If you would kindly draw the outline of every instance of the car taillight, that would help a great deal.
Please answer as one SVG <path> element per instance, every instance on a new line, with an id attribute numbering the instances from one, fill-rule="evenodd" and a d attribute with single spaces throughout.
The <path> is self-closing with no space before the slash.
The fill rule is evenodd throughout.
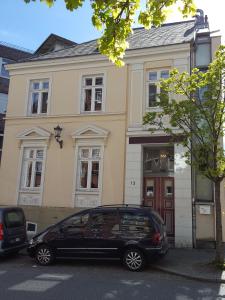
<path id="1" fill-rule="evenodd" d="M 4 224 L 0 223 L 0 241 L 2 241 L 4 236 L 3 225 Z"/>
<path id="2" fill-rule="evenodd" d="M 161 237 L 161 236 L 159 232 L 155 232 L 157 233 L 154 233 L 153 238 L 153 242 L 156 246 L 157 245 L 160 243 Z"/>

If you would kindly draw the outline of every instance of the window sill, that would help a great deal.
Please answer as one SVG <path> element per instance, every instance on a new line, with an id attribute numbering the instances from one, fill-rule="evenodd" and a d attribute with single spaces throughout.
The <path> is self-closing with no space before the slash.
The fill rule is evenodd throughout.
<path id="1" fill-rule="evenodd" d="M 40 188 L 34 189 L 28 189 L 22 188 L 24 189 L 20 189 L 19 192 L 22 193 L 37 194 L 38 194 L 42 191 L 41 190 Z"/>
<path id="2" fill-rule="evenodd" d="M 39 117 L 46 117 L 49 115 L 46 113 L 42 113 L 44 114 L 28 114 L 27 117 L 36 117 L 34 118 Z"/>
<path id="3" fill-rule="evenodd" d="M 74 193 L 77 195 L 99 195 L 99 190 L 89 191 L 91 190 L 86 191 L 88 190 L 78 190 Z"/>
<path id="4" fill-rule="evenodd" d="M 80 115 L 100 115 L 105 113 L 105 111 L 82 111 L 81 110 Z"/>

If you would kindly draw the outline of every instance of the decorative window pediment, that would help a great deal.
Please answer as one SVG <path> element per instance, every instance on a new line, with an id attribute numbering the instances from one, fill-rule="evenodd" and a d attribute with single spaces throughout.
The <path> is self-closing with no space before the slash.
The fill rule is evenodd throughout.
<path id="1" fill-rule="evenodd" d="M 18 134 L 16 138 L 20 140 L 20 141 L 27 140 L 32 140 L 30 141 L 37 140 L 49 140 L 51 136 L 51 132 L 48 131 L 39 127 L 35 127 L 27 129 L 22 132 Z"/>
<path id="2" fill-rule="evenodd" d="M 106 141 L 109 134 L 109 131 L 105 129 L 103 129 L 94 125 L 86 125 L 88 126 L 82 127 L 83 128 L 77 130 L 72 134 L 72 138 L 75 139 L 103 139 Z"/>

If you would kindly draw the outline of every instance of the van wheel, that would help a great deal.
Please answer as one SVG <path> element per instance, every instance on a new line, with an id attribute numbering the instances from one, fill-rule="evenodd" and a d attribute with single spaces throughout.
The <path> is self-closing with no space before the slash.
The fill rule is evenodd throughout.
<path id="1" fill-rule="evenodd" d="M 35 256 L 36 262 L 40 265 L 45 266 L 49 265 L 53 262 L 54 258 L 54 256 L 53 252 L 50 247 L 49 247 L 46 245 L 41 245 L 37 250 Z"/>
<path id="2" fill-rule="evenodd" d="M 124 265 L 131 271 L 139 271 L 143 269 L 145 265 L 145 258 L 142 252 L 138 249 L 132 248 L 133 249 L 129 249 L 124 253 L 123 260 Z"/>

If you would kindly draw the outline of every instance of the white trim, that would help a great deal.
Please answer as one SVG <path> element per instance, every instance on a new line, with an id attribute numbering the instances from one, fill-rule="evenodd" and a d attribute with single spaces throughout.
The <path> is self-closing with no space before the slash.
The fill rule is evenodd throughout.
<path id="1" fill-rule="evenodd" d="M 77 130 L 72 134 L 72 138 L 76 139 L 89 138 L 93 139 L 99 138 L 103 138 L 103 139 L 108 137 L 109 133 L 109 131 L 107 130 L 94 125 L 87 125 Z M 93 132 L 93 134 L 84 134 L 89 131 Z"/>
<path id="2" fill-rule="evenodd" d="M 20 184 L 22 171 L 23 159 L 23 154 L 24 150 L 23 149 L 23 144 L 21 148 L 20 147 L 19 160 L 17 172 L 17 179 L 15 199 L 15 202 L 18 206 L 19 198 Z"/>
<path id="3" fill-rule="evenodd" d="M 41 195 L 40 193 L 41 201 L 41 207 L 43 204 L 43 195 L 45 186 L 44 182 L 45 183 L 46 166 L 47 156 L 47 150 L 48 146 L 46 144 L 44 147 L 43 163 L 43 172 L 41 187 Z"/>
<path id="4" fill-rule="evenodd" d="M 164 71 L 170 71 L 171 68 L 165 67 L 161 67 L 159 68 L 148 68 L 145 72 L 145 91 L 146 95 L 145 96 L 146 100 L 145 102 L 146 108 L 145 106 L 145 111 L 156 111 L 156 112 L 160 111 L 160 107 L 158 105 L 154 106 L 149 106 L 149 85 L 155 85 L 156 87 L 156 103 L 158 102 L 159 104 L 159 99 L 157 99 L 157 96 L 160 92 L 160 80 L 164 78 L 161 78 L 161 72 Z M 154 73 L 155 71 L 157 79 L 155 80 L 150 80 L 149 77 L 149 73 Z"/>
<path id="5" fill-rule="evenodd" d="M 129 103 L 128 99 L 130 98 L 130 105 L 128 105 L 128 114 L 129 124 L 133 124 L 133 118 L 137 113 L 136 111 L 134 113 L 134 109 L 136 110 L 136 102 L 139 101 L 140 104 L 138 114 L 140 119 L 141 120 L 142 120 L 143 112 L 145 112 L 145 107 L 143 108 L 144 103 L 143 99 L 144 93 L 144 63 L 133 63 L 135 64 L 131 64 L 131 71 L 128 77 L 127 98 L 128 96 L 127 103 Z M 138 100 L 136 94 L 137 92 L 135 88 L 136 84 L 135 80 L 136 80 L 137 77 L 139 81 L 140 79 L 140 86 L 139 91 Z"/>
<path id="6" fill-rule="evenodd" d="M 44 151 L 43 147 L 37 148 L 30 148 L 26 147 L 25 149 L 24 147 L 24 153 L 22 154 L 25 154 L 25 151 L 30 150 L 34 151 L 35 153 L 35 157 L 33 158 L 27 158 L 23 156 L 23 177 L 23 182 L 20 182 L 20 190 L 23 191 L 27 192 L 34 191 L 34 192 L 39 191 L 42 183 L 43 162 L 44 156 Z M 34 186 L 35 174 L 35 170 L 36 162 L 41 162 L 41 179 L 40 186 L 36 187 Z M 31 177 L 30 182 L 30 186 L 27 186 L 27 182 L 28 166 L 30 164 L 25 163 L 26 161 L 31 162 L 32 166 Z M 43 153 L 43 157 L 40 159 L 37 158 L 37 151 L 39 151 L 40 149 Z M 25 178 L 24 177 L 24 175 L 26 175 Z"/>
<path id="7" fill-rule="evenodd" d="M 165 132 L 161 130 L 156 130 L 153 132 L 152 132 L 149 130 L 148 130 L 147 126 L 142 126 L 144 127 L 138 128 L 130 127 L 127 129 L 126 136 L 130 137 L 145 136 L 170 136 L 167 134 L 165 134 Z M 183 132 L 183 131 L 177 128 L 172 128 L 174 133 L 178 133 L 182 134 Z"/>
<path id="8" fill-rule="evenodd" d="M 122 116 L 126 114 L 126 112 L 124 111 L 116 113 L 112 112 L 102 112 L 98 113 L 94 112 L 90 114 L 65 114 L 49 115 L 48 118 L 58 118 L 62 117 L 65 118 L 82 117 L 93 117 L 93 118 L 97 116 Z M 32 119 L 35 117 L 27 116 L 10 116 L 9 114 L 5 117 L 3 118 L 6 120 L 27 120 Z M 37 119 L 42 119 L 46 118 L 46 116 L 42 116 L 40 115 L 34 118 Z M 117 118 L 116 120 L 118 120 Z"/>
<path id="9" fill-rule="evenodd" d="M 38 194 L 40 197 L 40 202 L 38 206 L 42 206 L 43 200 L 43 195 L 45 178 L 45 174 L 47 155 L 47 147 L 48 147 L 44 141 L 35 141 L 31 142 L 24 140 L 21 145 L 20 152 L 18 168 L 17 182 L 16 191 L 16 203 L 19 204 L 19 197 L 20 193 L 30 195 L 34 194 L 32 195 Z M 42 171 L 42 172 L 40 188 L 36 189 L 25 189 L 21 188 L 21 182 L 23 167 L 23 159 L 25 148 L 28 148 L 43 149 Z"/>
<path id="10" fill-rule="evenodd" d="M 106 144 L 107 138 L 110 132 L 108 130 L 98 127 L 94 125 L 88 125 L 77 130 L 71 135 L 74 140 L 75 151 L 74 158 L 74 173 L 73 182 L 72 201 L 72 205 L 74 208 L 75 204 L 76 196 L 96 196 L 99 200 L 99 205 L 101 204 L 102 198 L 103 181 L 104 163 L 104 149 Z M 84 189 L 84 191 L 77 189 L 78 175 L 79 147 L 96 147 L 100 148 L 101 158 L 100 162 L 99 175 L 99 185 L 98 190 L 89 191 Z M 93 134 L 85 134 L 85 133 L 92 130 Z"/>
<path id="11" fill-rule="evenodd" d="M 27 78 L 26 89 L 26 96 L 25 105 L 24 116 L 28 116 L 34 118 L 42 116 L 43 117 L 49 116 L 51 112 L 51 101 L 52 83 L 52 76 L 48 73 L 46 74 L 45 72 L 45 74 L 37 76 L 31 76 L 28 80 Z M 47 111 L 46 113 L 42 113 L 32 114 L 31 111 L 31 85 L 32 81 L 45 81 L 45 80 L 49 82 L 47 106 Z"/>
<path id="12" fill-rule="evenodd" d="M 100 114 L 105 112 L 105 110 L 106 104 L 105 106 L 106 100 L 106 89 L 107 85 L 106 78 L 106 71 L 98 70 L 91 70 L 82 73 L 79 78 L 80 87 L 79 100 L 80 98 L 79 105 L 79 113 L 83 115 L 89 115 L 94 113 L 96 114 Z M 97 88 L 97 86 L 93 85 L 90 86 L 91 91 L 92 89 L 92 94 L 91 107 L 92 107 L 91 111 L 85 111 L 84 108 L 84 96 L 85 98 L 84 91 L 84 87 L 83 82 L 85 77 L 89 77 L 93 79 L 97 77 L 102 77 L 103 79 L 103 85 L 101 86 L 99 86 L 99 88 L 102 88 L 102 103 L 101 110 L 97 111 L 93 109 L 95 93 L 93 93 L 94 89 Z"/>
<path id="13" fill-rule="evenodd" d="M 16 139 L 23 140 L 47 140 L 51 138 L 52 133 L 40 127 L 31 127 L 33 128 L 26 129 L 20 133 L 18 135 L 17 133 Z M 37 135 L 38 136 L 31 136 L 29 135 L 33 133 Z"/>
<path id="14" fill-rule="evenodd" d="M 77 161 L 78 159 L 77 173 L 76 192 L 78 192 L 82 195 L 85 191 L 88 196 L 89 192 L 91 194 L 99 194 L 100 180 L 101 169 L 102 159 L 102 146 L 85 146 L 81 145 L 79 146 L 78 147 L 78 154 Z M 98 178 L 98 187 L 96 188 L 91 188 L 91 182 L 92 166 L 92 162 L 97 160 L 99 167 L 98 173 L 99 171 Z M 85 162 L 85 160 L 88 164 L 87 183 L 87 187 L 85 188 L 80 187 L 80 182 L 81 176 L 80 178 L 81 168 L 81 162 Z M 80 150 L 83 149 L 88 149 L 89 153 L 89 154 L 88 158 L 80 158 Z M 100 150 L 100 157 L 96 159 L 92 158 L 92 149 L 96 149 Z M 90 155 L 90 151 L 91 153 L 91 158 Z"/>
<path id="15" fill-rule="evenodd" d="M 103 177 L 104 161 L 104 143 L 99 140 L 89 140 L 85 141 L 81 140 L 80 142 L 79 139 L 76 143 L 75 147 L 75 151 L 74 162 L 75 160 L 74 167 L 74 176 L 73 183 L 72 200 L 72 204 L 75 208 L 75 204 L 76 196 L 80 195 L 83 196 L 85 195 L 86 197 L 91 196 L 96 196 L 99 200 L 99 205 L 101 204 L 102 200 Z M 92 148 L 97 147 L 95 148 L 100 148 L 101 157 L 99 165 L 99 177 L 98 181 L 99 185 L 98 189 L 88 190 L 86 189 L 82 190 L 77 188 L 77 186 L 79 178 L 78 171 L 79 173 L 79 165 L 78 167 L 79 159 L 79 149 L 82 147 L 87 147 Z"/>

